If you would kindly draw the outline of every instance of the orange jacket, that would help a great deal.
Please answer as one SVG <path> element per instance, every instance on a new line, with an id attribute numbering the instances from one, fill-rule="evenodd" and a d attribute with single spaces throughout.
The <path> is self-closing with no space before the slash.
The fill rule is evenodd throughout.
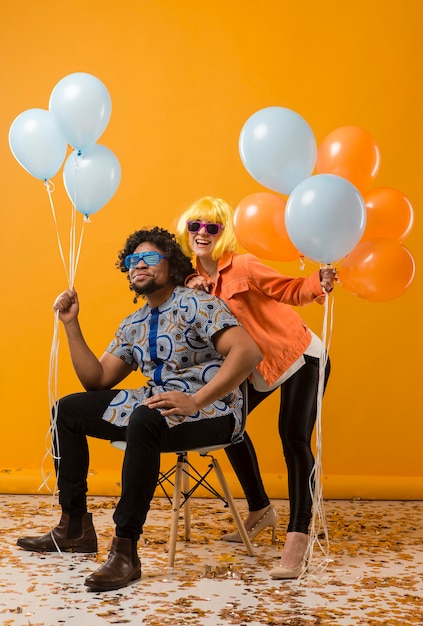
<path id="1" fill-rule="evenodd" d="M 223 255 L 219 260 L 215 283 L 212 287 L 212 293 L 225 301 L 232 312 L 255 341 L 260 349 L 263 359 L 257 368 L 269 386 L 278 379 L 305 351 L 311 340 L 311 335 L 305 323 L 292 306 L 305 305 L 316 301 L 320 303 L 324 301 L 325 296 L 321 286 L 319 271 L 305 278 L 293 278 L 284 276 L 272 268 L 267 266 L 251 254 L 242 254 L 233 253 Z M 208 277 L 198 261 L 197 269 L 202 276 Z"/>

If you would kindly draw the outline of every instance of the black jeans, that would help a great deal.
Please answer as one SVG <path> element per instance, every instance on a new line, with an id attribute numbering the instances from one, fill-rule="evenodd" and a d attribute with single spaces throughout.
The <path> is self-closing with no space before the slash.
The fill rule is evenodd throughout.
<path id="1" fill-rule="evenodd" d="M 317 397 L 319 377 L 319 359 L 305 355 L 305 364 L 280 387 L 279 433 L 281 440 L 288 473 L 288 486 L 290 509 L 288 532 L 294 531 L 307 533 L 312 513 L 312 499 L 309 482 L 314 463 L 314 458 L 311 448 L 311 439 L 317 415 Z M 227 455 L 236 473 L 247 499 L 250 511 L 259 510 L 269 505 L 269 499 L 264 488 L 254 447 L 246 432 L 243 441 L 226 448 Z M 259 392 L 249 382 L 248 389 L 248 409 L 249 413 L 269 395 L 275 391 Z M 325 389 L 330 371 L 330 362 L 328 357 L 325 372 Z"/>
<path id="2" fill-rule="evenodd" d="M 108 440 L 127 441 L 122 470 L 122 493 L 113 517 L 116 525 L 116 535 L 138 540 L 142 530 L 158 480 L 160 465 L 160 453 L 182 451 L 192 448 L 230 442 L 235 421 L 231 414 L 217 418 L 188 422 L 169 428 L 160 412 L 141 406 L 132 412 L 127 428 L 116 426 L 102 419 L 102 415 L 119 390 L 107 390 L 77 393 L 62 398 L 59 402 L 57 420 L 53 442 L 55 456 L 60 457 L 56 461 L 60 504 L 63 511 L 71 516 L 81 516 L 87 512 L 87 477 L 89 465 L 89 453 L 87 436 Z"/>

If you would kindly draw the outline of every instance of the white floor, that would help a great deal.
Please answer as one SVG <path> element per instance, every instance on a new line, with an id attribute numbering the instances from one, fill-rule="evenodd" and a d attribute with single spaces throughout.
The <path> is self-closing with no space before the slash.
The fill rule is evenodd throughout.
<path id="1" fill-rule="evenodd" d="M 93 513 L 100 546 L 98 555 L 38 554 L 24 551 L 15 546 L 18 536 L 45 533 L 57 523 L 60 513 L 52 496 L 0 495 L 1 516 L 0 581 L 0 626 L 7 626 L 91 626 L 115 624 L 226 626 L 234 624 L 243 626 L 274 625 L 388 626 L 423 625 L 423 502 L 325 501 L 325 514 L 329 532 L 330 561 L 325 570 L 296 581 L 273 581 L 267 574 L 281 551 L 289 504 L 281 500 L 273 502 L 280 516 L 278 531 L 279 545 L 271 545 L 269 531 L 264 532 L 255 539 L 256 557 L 247 557 L 243 546 L 218 541 L 222 533 L 233 528 L 228 511 L 216 499 L 194 499 L 192 506 L 192 539 L 189 544 L 182 541 L 178 542 L 175 569 L 167 570 L 167 544 L 170 515 L 169 504 L 165 498 L 155 498 L 146 524 L 144 538 L 139 550 L 142 561 L 142 579 L 122 590 L 100 593 L 89 592 L 83 583 L 84 578 L 104 561 L 113 531 L 112 515 L 116 498 L 90 498 L 90 509 Z M 245 512 L 244 501 L 237 501 L 241 513 Z"/>

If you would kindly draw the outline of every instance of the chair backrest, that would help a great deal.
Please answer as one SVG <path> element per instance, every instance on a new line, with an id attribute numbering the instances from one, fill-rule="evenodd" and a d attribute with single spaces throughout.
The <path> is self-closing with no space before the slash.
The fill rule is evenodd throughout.
<path id="1" fill-rule="evenodd" d="M 242 418 L 242 422 L 241 431 L 243 434 L 246 428 L 246 424 L 248 415 L 248 379 L 246 379 L 240 386 L 240 387 L 243 397 Z"/>

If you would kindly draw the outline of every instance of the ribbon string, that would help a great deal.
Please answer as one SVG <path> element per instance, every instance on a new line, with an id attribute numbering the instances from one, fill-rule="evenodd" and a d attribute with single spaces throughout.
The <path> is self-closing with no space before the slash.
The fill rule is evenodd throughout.
<path id="1" fill-rule="evenodd" d="M 324 571 L 331 560 L 329 556 L 330 546 L 327 525 L 325 516 L 322 480 L 323 473 L 322 462 L 322 405 L 324 389 L 325 373 L 333 327 L 334 298 L 326 294 L 324 305 L 324 316 L 322 332 L 322 353 L 319 360 L 319 376 L 317 398 L 317 409 L 315 429 L 315 462 L 309 480 L 309 486 L 312 497 L 312 517 L 310 525 L 309 539 L 305 557 L 307 574 L 319 575 Z M 313 563 L 316 548 L 320 553 L 317 563 Z M 329 307 L 329 298 L 331 302 Z"/>
<path id="2" fill-rule="evenodd" d="M 42 461 L 41 471 L 43 480 L 38 492 L 45 488 L 52 492 L 54 497 L 57 493 L 57 485 L 60 461 L 60 453 L 57 432 L 57 418 L 59 395 L 59 363 L 60 329 L 59 312 L 54 309 L 54 317 L 53 334 L 50 352 L 48 379 L 48 403 L 50 414 L 49 428 L 46 434 L 46 451 Z M 78 238 L 77 230 L 76 207 L 72 203 L 69 236 L 69 246 L 68 265 L 66 262 L 57 218 L 52 195 L 55 188 L 51 180 L 46 180 L 44 184 L 46 188 L 53 217 L 60 256 L 65 272 L 68 288 L 73 289 L 82 246 L 85 224 L 87 220 L 83 220 L 80 233 Z M 45 466 L 50 457 L 56 467 L 54 487 L 50 489 L 49 482 L 53 471 L 46 471 Z M 77 163 L 74 168 L 77 169 Z"/>

